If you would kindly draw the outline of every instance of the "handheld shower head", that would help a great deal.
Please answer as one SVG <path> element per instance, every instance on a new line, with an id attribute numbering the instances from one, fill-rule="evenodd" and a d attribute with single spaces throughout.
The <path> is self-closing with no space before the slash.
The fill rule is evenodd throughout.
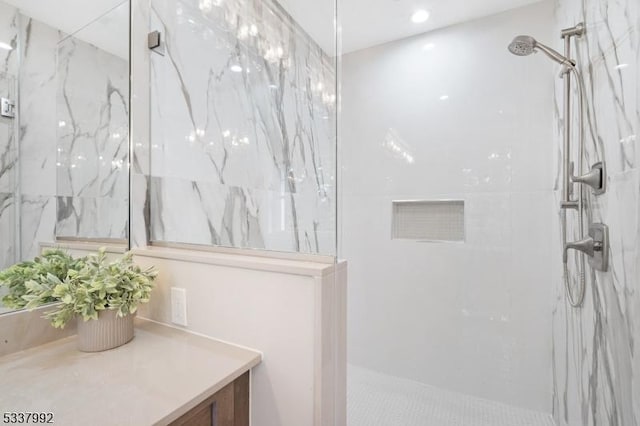
<path id="1" fill-rule="evenodd" d="M 508 47 L 509 51 L 513 54 L 519 56 L 527 56 L 533 53 L 535 49 L 536 45 L 536 41 L 532 36 L 521 35 L 514 38 L 514 39 Z"/>
<path id="2" fill-rule="evenodd" d="M 544 52 L 548 57 L 562 65 L 574 67 L 575 63 L 555 50 L 539 42 L 532 37 L 527 35 L 521 35 L 514 38 L 514 39 L 508 47 L 509 51 L 513 54 L 519 56 L 527 56 L 533 53 L 537 50 Z"/>

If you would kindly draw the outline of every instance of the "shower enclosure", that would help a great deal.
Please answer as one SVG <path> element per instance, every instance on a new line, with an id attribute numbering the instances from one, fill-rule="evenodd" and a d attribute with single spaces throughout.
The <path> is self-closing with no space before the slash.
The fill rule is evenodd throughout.
<path id="1" fill-rule="evenodd" d="M 437 424 L 450 417 L 452 424 L 497 425 L 503 417 L 509 419 L 505 424 L 552 424 L 544 414 L 551 411 L 552 248 L 554 241 L 552 222 L 554 173 L 553 80 L 557 71 L 546 61 L 524 61 L 511 55 L 506 47 L 515 34 L 526 33 L 552 40 L 552 3 L 541 2 L 342 55 L 342 159 L 340 256 L 349 261 L 348 359 L 350 364 L 349 421 L 355 425 L 379 424 L 408 425 Z M 395 201 L 422 200 L 420 207 L 404 212 L 392 208 Z M 391 236 L 390 225 L 399 220 L 406 233 Z M 433 201 L 449 202 L 450 209 L 433 209 Z M 456 225 L 464 228 L 464 240 L 455 238 Z M 452 200 L 464 205 L 461 212 L 454 211 Z M 429 236 L 443 229 L 449 231 L 435 238 Z M 394 401 L 389 408 L 381 401 Z"/>
<path id="2" fill-rule="evenodd" d="M 534 0 L 378 2 L 351 0 L 154 0 L 134 8 L 133 39 L 149 41 L 132 45 L 133 100 L 131 237 L 133 246 L 160 245 L 348 263 L 348 424 L 353 425 L 637 425 L 640 418 L 640 365 L 634 344 L 640 337 L 640 251 L 638 247 L 640 184 L 637 147 L 640 25 L 636 0 Z M 563 46 L 562 31 L 581 23 L 584 33 Z M 541 51 L 551 57 L 515 57 L 507 48 L 517 36 L 511 50 L 522 55 Z M 605 227 L 588 233 L 591 224 L 607 224 L 609 248 L 604 245 Z M 588 262 L 598 255 L 609 258 L 607 268 Z"/>
<path id="3" fill-rule="evenodd" d="M 464 14 L 452 2 L 372 4 L 369 21 L 356 20 L 358 3 L 342 0 L 338 4 L 343 49 L 340 66 L 338 255 L 349 263 L 348 328 L 348 425 L 637 425 L 640 421 L 640 361 L 633 344 L 640 336 L 640 258 L 638 236 L 640 183 L 636 139 L 639 126 L 640 18 L 637 2 L 555 0 L 465 3 Z M 537 58 L 516 58 L 526 55 L 542 52 Z"/>

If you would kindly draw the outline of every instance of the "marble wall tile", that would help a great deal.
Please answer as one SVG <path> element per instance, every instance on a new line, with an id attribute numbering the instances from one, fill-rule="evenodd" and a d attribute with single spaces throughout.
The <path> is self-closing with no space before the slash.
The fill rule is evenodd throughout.
<path id="1" fill-rule="evenodd" d="M 149 186 L 151 145 L 150 140 L 150 65 L 151 55 L 145 42 L 150 28 L 151 11 L 149 2 L 134 0 L 131 4 L 131 41 L 130 45 L 131 55 L 131 126 L 130 130 L 132 147 L 131 148 L 132 155 L 130 171 L 131 175 L 131 200 L 129 208 L 130 214 L 130 233 L 129 238 L 131 247 L 145 247 L 151 239 L 150 200 Z"/>
<path id="2" fill-rule="evenodd" d="M 157 212 L 159 220 L 152 221 L 151 235 L 164 235 L 163 241 L 244 248 L 257 248 L 282 251 L 290 251 L 292 246 L 299 244 L 302 252 L 315 253 L 330 253 L 335 243 L 334 218 L 329 213 L 323 217 L 316 216 L 320 209 L 315 198 L 306 194 L 296 194 L 226 185 L 208 181 L 194 181 L 182 179 L 151 177 L 151 210 Z M 286 225 L 296 220 L 305 232 L 300 234 L 301 241 L 294 241 L 295 236 Z M 292 203 L 297 204 L 299 217 L 292 219 Z M 189 223 L 187 228 L 183 223 L 187 215 Z"/>
<path id="3" fill-rule="evenodd" d="M 50 242 L 54 239 L 56 219 L 56 200 L 55 196 L 37 195 L 27 195 L 23 194 L 21 198 L 20 209 L 21 220 L 20 225 L 21 250 L 20 259 L 30 259 L 41 253 L 40 244 L 44 242 Z"/>
<path id="4" fill-rule="evenodd" d="M 127 224 L 128 220 L 128 198 L 123 196 L 107 197 L 67 197 L 57 196 L 57 208 L 56 237 L 75 237 L 101 239 L 126 239 L 128 234 Z"/>
<path id="5" fill-rule="evenodd" d="M 128 207 L 128 65 L 127 60 L 106 52 L 77 38 L 65 34 L 41 22 L 22 16 L 20 22 L 20 40 L 23 45 L 20 72 L 20 150 L 22 206 L 27 206 L 31 220 L 23 221 L 21 228 L 24 242 L 21 256 L 30 257 L 38 252 L 37 243 L 53 241 L 58 236 L 92 238 L 126 238 Z"/>
<path id="6" fill-rule="evenodd" d="M 58 122 L 57 143 L 57 167 L 58 223 L 56 229 L 56 236 L 92 238 L 126 238 L 128 203 L 128 158 L 129 154 L 128 135 L 129 106 L 128 81 L 129 69 L 127 60 L 116 56 L 74 37 L 67 37 L 58 45 L 56 114 Z"/>
<path id="7" fill-rule="evenodd" d="M 7 267 L 15 263 L 17 252 L 16 235 L 17 231 L 16 226 L 16 196 L 14 192 L 6 193 L 0 192 L 0 236 L 2 237 L 0 241 L 0 269 Z"/>
<path id="8" fill-rule="evenodd" d="M 151 27 L 165 34 L 164 56 L 151 53 L 151 190 L 151 236 L 153 240 L 208 244 L 330 254 L 335 252 L 335 185 L 335 75 L 333 61 L 273 2 L 226 2 L 220 5 L 191 1 L 160 0 L 152 2 Z M 185 216 L 201 217 L 202 231 L 192 238 L 192 222 L 183 220 Z M 190 207 L 178 215 L 173 192 Z M 152 188 L 165 183 L 168 188 Z"/>
<path id="9" fill-rule="evenodd" d="M 18 122 L 16 118 L 0 117 L 0 192 L 15 192 L 17 188 L 18 179 L 17 172 L 17 163 L 18 159 L 17 150 L 17 142 L 16 138 Z M 16 75 L 0 73 L 0 97 L 7 98 L 16 102 L 17 96 Z"/>
<path id="10" fill-rule="evenodd" d="M 554 386 L 553 411 L 557 425 L 640 425 L 640 358 L 636 347 L 640 337 L 640 247 L 639 228 L 640 176 L 637 137 L 640 127 L 640 5 L 634 0 L 611 1 L 599 0 L 557 0 L 556 5 L 557 31 L 582 21 L 586 23 L 587 34 L 577 42 L 575 56 L 585 80 L 589 118 L 586 141 L 588 161 L 606 160 L 609 175 L 607 193 L 597 197 L 589 196 L 589 216 L 592 221 L 606 223 L 610 229 L 610 268 L 608 272 L 588 273 L 586 297 L 582 309 L 571 308 L 566 301 L 561 260 L 560 221 L 558 214 L 554 225 L 557 237 L 554 246 L 553 280 L 556 292 L 553 322 L 553 338 Z M 556 112 L 562 104 L 562 84 L 559 80 L 556 84 Z M 574 260 L 570 266 L 571 281 L 575 290 L 576 268 Z M 571 122 L 577 130 L 578 121 L 575 110 Z M 555 191 L 555 211 L 560 199 L 560 192 Z M 570 230 L 573 239 L 578 238 L 574 224 Z M 562 130 L 561 117 L 556 117 L 557 129 Z M 569 221 L 576 222 L 574 213 Z M 555 140 L 562 141 L 559 132 Z M 557 156 L 562 153 L 558 145 Z M 556 177 L 562 172 L 556 169 Z"/>
<path id="11" fill-rule="evenodd" d="M 39 243 L 54 241 L 56 220 L 56 168 L 57 156 L 56 137 L 59 125 L 56 115 L 57 72 L 56 65 L 56 55 L 58 42 L 64 35 L 59 31 L 34 19 L 20 15 L 20 26 L 21 60 L 19 74 L 20 97 L 19 110 L 20 129 L 19 138 L 20 177 L 21 197 L 19 206 L 20 210 L 20 234 L 21 248 L 20 259 L 34 258 L 40 251 Z"/>
<path id="12" fill-rule="evenodd" d="M 12 118 L 0 117 L 0 252 L 0 268 L 3 268 L 15 262 L 17 244 L 16 212 L 17 180 L 17 120 Z M 17 100 L 17 58 L 18 14 L 16 9 L 0 2 L 0 42 L 12 48 L 0 48 L 0 97 Z"/>
<path id="13" fill-rule="evenodd" d="M 56 118 L 56 95 L 57 91 L 56 66 L 57 43 L 63 35 L 60 31 L 38 21 L 21 15 L 20 34 L 20 41 L 22 45 L 19 81 L 20 93 L 19 113 L 20 127 L 19 143 L 20 147 L 20 176 L 21 190 L 24 195 L 52 196 L 56 195 L 56 137 L 59 123 Z"/>
<path id="14" fill-rule="evenodd" d="M 67 37 L 58 45 L 56 113 L 58 121 L 57 144 L 57 196 L 101 197 L 125 197 L 127 193 L 128 121 L 128 63 L 126 59 L 120 58 L 74 37 Z"/>
<path id="15" fill-rule="evenodd" d="M 11 49 L 0 48 L 0 75 L 5 74 L 15 75 L 16 71 L 18 51 L 16 48 L 18 45 L 18 12 L 16 8 L 0 1 L 0 42 L 12 47 Z"/>

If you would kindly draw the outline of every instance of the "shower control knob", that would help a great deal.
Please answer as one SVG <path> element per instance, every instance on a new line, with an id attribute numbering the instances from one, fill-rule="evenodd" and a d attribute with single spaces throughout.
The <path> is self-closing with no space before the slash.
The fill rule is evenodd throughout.
<path id="1" fill-rule="evenodd" d="M 563 259 L 566 264 L 568 260 L 568 250 L 571 249 L 585 253 L 588 257 L 588 263 L 593 269 L 603 271 L 608 271 L 609 234 L 607 225 L 599 223 L 590 224 L 589 231 L 589 237 L 579 241 L 568 243 L 565 245 Z"/>
<path id="2" fill-rule="evenodd" d="M 564 256 L 564 260 L 565 264 L 567 262 L 568 252 L 569 249 L 573 249 L 582 252 L 591 257 L 595 256 L 594 255 L 595 249 L 595 241 L 591 236 L 586 238 L 578 241 L 568 243 L 565 245 Z"/>
<path id="3" fill-rule="evenodd" d="M 594 195 L 600 195 L 606 191 L 606 179 L 604 166 L 602 162 L 599 162 L 594 164 L 589 172 L 581 176 L 571 176 L 572 182 L 584 184 L 590 186 L 594 191 Z"/>

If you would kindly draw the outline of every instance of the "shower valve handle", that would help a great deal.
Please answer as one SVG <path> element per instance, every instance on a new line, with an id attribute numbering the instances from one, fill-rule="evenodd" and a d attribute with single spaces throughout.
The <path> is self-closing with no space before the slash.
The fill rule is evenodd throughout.
<path id="1" fill-rule="evenodd" d="M 568 260 L 568 250 L 573 249 L 585 253 L 588 257 L 588 261 L 592 268 L 596 270 L 604 271 L 608 270 L 609 233 L 606 225 L 599 223 L 590 224 L 589 231 L 589 236 L 581 240 L 568 243 L 564 246 L 563 260 L 566 264 Z"/>
<path id="2" fill-rule="evenodd" d="M 591 170 L 585 174 L 581 176 L 574 176 L 571 173 L 571 181 L 577 183 L 581 183 L 590 186 L 594 191 L 595 195 L 600 195 L 606 191 L 605 182 L 605 172 L 604 167 L 602 162 L 598 162 L 592 166 Z"/>
<path id="3" fill-rule="evenodd" d="M 592 237 L 588 237 L 578 241 L 567 243 L 565 246 L 563 260 L 566 263 L 568 260 L 568 250 L 572 249 L 580 251 L 586 254 L 590 257 L 593 257 L 596 250 L 596 243 Z M 601 250 L 601 244 L 599 244 L 599 250 Z"/>

